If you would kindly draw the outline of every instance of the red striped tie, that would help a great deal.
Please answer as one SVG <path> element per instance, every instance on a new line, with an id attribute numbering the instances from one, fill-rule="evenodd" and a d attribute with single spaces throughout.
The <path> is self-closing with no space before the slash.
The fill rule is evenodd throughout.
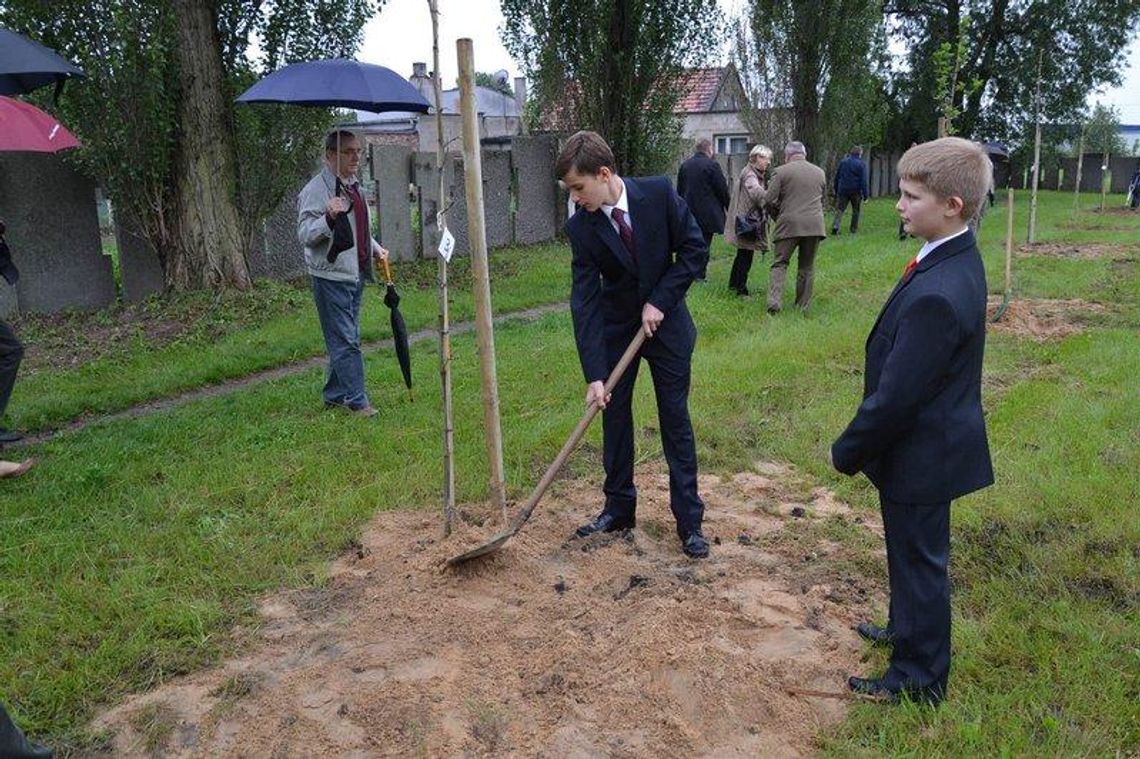
<path id="1" fill-rule="evenodd" d="M 611 215 L 618 227 L 619 235 L 625 247 L 629 253 L 635 265 L 638 263 L 637 254 L 631 227 L 625 217 L 625 213 L 620 208 L 614 207 L 611 211 Z"/>
<path id="2" fill-rule="evenodd" d="M 916 256 L 908 262 L 905 266 L 902 273 L 902 279 L 907 279 L 912 272 L 918 265 L 918 257 Z"/>

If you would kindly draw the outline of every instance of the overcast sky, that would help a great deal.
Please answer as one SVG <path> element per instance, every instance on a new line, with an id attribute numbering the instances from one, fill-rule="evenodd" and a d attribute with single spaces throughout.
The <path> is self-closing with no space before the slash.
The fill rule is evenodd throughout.
<path id="1" fill-rule="evenodd" d="M 455 39 L 466 36 L 473 40 L 476 70 L 492 73 L 503 68 L 509 72 L 512 81 L 521 71 L 500 42 L 498 30 L 503 21 L 498 0 L 440 0 L 440 55 L 443 87 L 447 89 L 456 86 L 457 71 Z M 382 10 L 366 25 L 364 42 L 358 56 L 361 60 L 386 66 L 406 77 L 412 73 L 412 62 L 423 62 L 432 70 L 432 34 L 427 0 L 386 0 Z M 1089 95 L 1089 103 L 1099 102 L 1117 107 L 1123 124 L 1140 124 L 1140 39 L 1134 38 L 1133 43 L 1121 56 L 1121 64 L 1129 67 L 1122 87 Z M 731 14 L 741 7 L 743 0 L 717 0 L 722 10 Z"/>

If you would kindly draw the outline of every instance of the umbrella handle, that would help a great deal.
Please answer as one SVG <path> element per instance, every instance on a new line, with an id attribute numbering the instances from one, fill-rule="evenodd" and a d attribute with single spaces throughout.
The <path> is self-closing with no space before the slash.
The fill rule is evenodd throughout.
<path id="1" fill-rule="evenodd" d="M 391 276 L 389 264 L 387 258 L 383 258 L 382 263 L 386 280 L 386 284 L 394 284 Z"/>

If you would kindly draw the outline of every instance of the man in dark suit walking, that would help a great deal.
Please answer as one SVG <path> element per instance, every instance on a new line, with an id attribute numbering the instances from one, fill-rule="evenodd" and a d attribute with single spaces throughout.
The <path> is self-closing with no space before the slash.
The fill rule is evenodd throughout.
<path id="1" fill-rule="evenodd" d="M 862 158 L 862 146 L 855 146 L 845 158 L 838 165 L 834 179 L 835 211 L 831 231 L 832 236 L 838 235 L 841 221 L 848 204 L 852 209 L 850 232 L 854 235 L 858 229 L 862 204 L 869 196 L 869 170 Z"/>
<path id="2" fill-rule="evenodd" d="M 685 555 L 698 559 L 708 555 L 708 544 L 701 531 L 704 507 L 697 490 L 697 456 L 688 406 L 692 356 L 697 331 L 685 303 L 685 292 L 707 265 L 708 249 L 697 222 L 664 176 L 636 179 L 619 177 L 611 149 L 597 133 L 584 131 L 571 135 L 558 158 L 555 170 L 579 208 L 565 225 L 572 249 L 571 309 L 578 352 L 587 385 L 586 402 L 603 408 L 604 506 L 599 516 L 576 532 L 580 536 L 635 527 L 636 495 L 634 480 L 634 436 L 632 396 L 641 357 L 645 359 L 653 377 L 664 453 L 669 467 L 670 504 Z M 610 396 L 605 396 L 604 381 L 640 328 L 649 338 Z"/>
<path id="3" fill-rule="evenodd" d="M 950 667 L 951 606 L 948 568 L 950 501 L 991 484 L 994 480 L 981 401 L 987 291 L 983 263 L 968 222 L 985 196 L 989 181 L 990 161 L 977 145 L 961 138 L 944 138 L 910 148 L 898 163 L 901 196 L 897 208 L 908 232 L 927 241 L 908 265 L 867 338 L 863 400 L 850 424 L 830 448 L 834 468 L 851 476 L 862 470 L 879 491 L 885 533 L 890 590 L 889 618 L 884 629 L 866 622 L 858 626 L 859 635 L 876 643 L 893 645 L 890 666 L 881 678 L 850 677 L 848 686 L 857 693 L 894 700 L 902 696 L 937 704 L 945 697 Z"/>
<path id="4" fill-rule="evenodd" d="M 678 194 L 683 198 L 696 219 L 704 237 L 706 246 L 710 245 L 714 234 L 723 232 L 725 228 L 726 210 L 731 201 L 726 178 L 719 164 L 714 158 L 712 142 L 706 138 L 696 141 L 694 154 L 682 163 L 678 173 L 676 189 Z M 700 279 L 706 275 L 702 271 Z"/>

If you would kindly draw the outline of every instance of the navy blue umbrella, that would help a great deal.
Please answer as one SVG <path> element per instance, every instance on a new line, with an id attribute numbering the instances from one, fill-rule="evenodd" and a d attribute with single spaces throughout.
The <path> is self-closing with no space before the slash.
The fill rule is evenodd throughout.
<path id="1" fill-rule="evenodd" d="M 378 113 L 388 111 L 411 111 L 427 113 L 430 107 L 428 102 L 417 89 L 397 73 L 385 67 L 347 59 L 331 59 L 292 64 L 276 71 L 262 79 L 236 99 L 243 103 L 275 103 L 307 106 L 351 108 Z"/>
<path id="2" fill-rule="evenodd" d="M 430 107 L 428 102 L 417 89 L 397 73 L 385 67 L 347 59 L 330 59 L 292 64 L 276 71 L 262 79 L 236 99 L 242 103 L 272 103 L 319 107 L 350 108 L 373 112 L 398 111 L 427 113 Z M 409 393 L 412 387 L 409 345 L 406 323 L 398 308 L 400 300 L 385 261 L 386 281 L 384 302 L 389 307 L 395 350 Z M 346 215 L 342 213 L 336 221 L 341 230 L 351 241 L 351 234 Z M 328 256 L 335 257 L 334 246 L 330 245 Z"/>
<path id="3" fill-rule="evenodd" d="M 85 77 L 83 71 L 50 49 L 0 26 L 0 95 L 24 94 L 48 85 L 61 85 L 69 77 Z"/>

